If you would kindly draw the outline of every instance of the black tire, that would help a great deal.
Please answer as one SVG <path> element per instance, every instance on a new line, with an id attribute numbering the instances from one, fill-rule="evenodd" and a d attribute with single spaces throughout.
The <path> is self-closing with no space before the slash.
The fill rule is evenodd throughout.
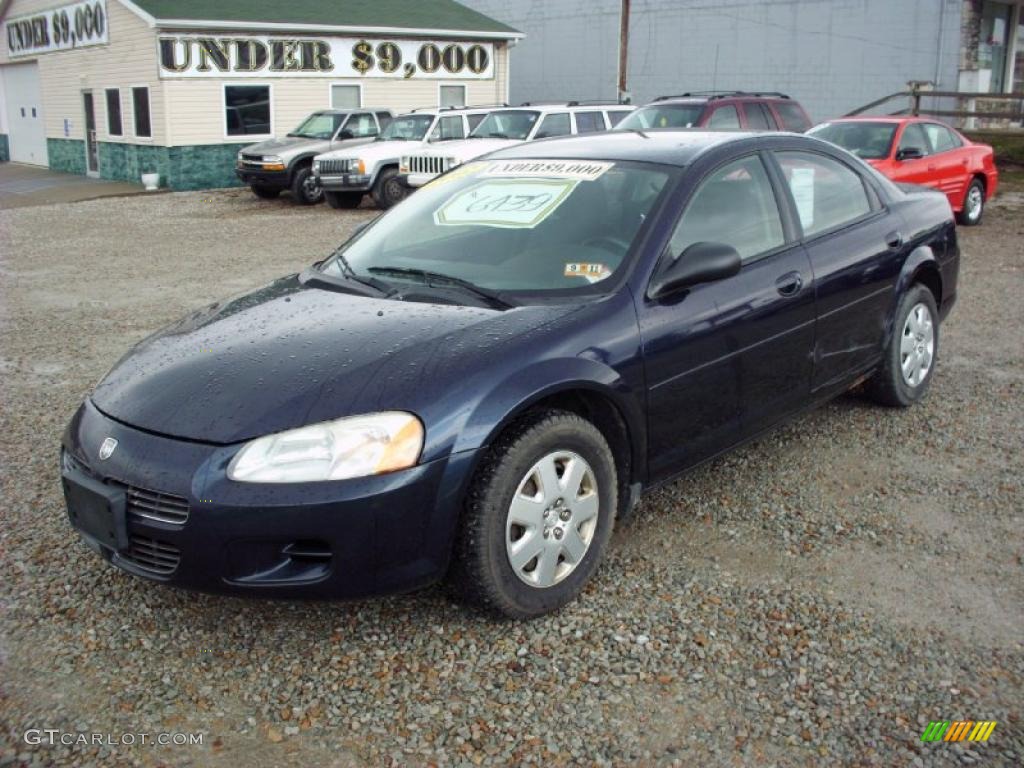
<path id="1" fill-rule="evenodd" d="M 377 207 L 385 210 L 397 204 L 408 196 L 410 190 L 401 184 L 398 179 L 399 172 L 397 168 L 391 167 L 381 171 L 372 189 L 372 196 Z"/>
<path id="2" fill-rule="evenodd" d="M 360 192 L 339 192 L 325 191 L 324 196 L 329 206 L 334 209 L 353 209 L 358 208 L 361 203 L 364 194 Z"/>
<path id="3" fill-rule="evenodd" d="M 275 199 L 280 195 L 281 190 L 277 188 L 267 187 L 254 184 L 250 186 L 252 191 L 257 198 L 268 200 Z"/>
<path id="4" fill-rule="evenodd" d="M 985 188 L 983 183 L 979 178 L 974 178 L 969 185 L 965 194 L 963 206 L 961 211 L 957 216 L 958 223 L 964 226 L 974 226 L 980 224 L 984 213 L 985 201 Z M 971 205 L 972 195 L 976 195 L 977 205 Z"/>
<path id="5" fill-rule="evenodd" d="M 899 303 L 894 324 L 885 350 L 882 366 L 867 383 L 866 391 L 876 402 L 889 407 L 909 407 L 921 399 L 927 391 L 935 371 L 939 350 L 939 318 L 934 295 L 925 285 L 915 284 L 908 290 Z M 927 371 L 916 385 L 911 385 L 904 376 L 902 368 L 904 360 L 903 344 L 910 314 L 919 305 L 924 305 L 930 316 L 932 331 L 932 350 Z"/>
<path id="6" fill-rule="evenodd" d="M 458 597 L 509 617 L 520 619 L 530 618 L 556 610 L 576 598 L 598 566 L 612 532 L 617 506 L 617 477 L 613 455 L 602 433 L 590 422 L 568 411 L 550 409 L 531 412 L 513 424 L 494 442 L 478 469 L 467 494 L 457 536 L 449 582 Z M 590 541 L 578 563 L 558 581 L 546 587 L 528 585 L 512 566 L 505 546 L 508 527 L 511 502 L 532 469 L 541 459 L 562 451 L 574 453 L 588 464 L 597 494 L 597 514 Z M 535 546 L 547 547 L 556 539 L 569 543 L 569 532 L 547 536 L 548 523 L 568 529 L 572 522 L 560 523 L 557 513 L 533 531 Z M 572 564 L 563 554 L 556 554 L 556 568 Z M 540 559 L 534 558 L 521 571 L 526 575 L 531 562 L 536 572 L 540 567 Z M 574 504 L 571 498 L 565 502 L 566 508 Z"/>
<path id="7" fill-rule="evenodd" d="M 291 193 L 296 202 L 303 205 L 315 205 L 323 200 L 323 191 L 309 165 L 305 165 L 295 170 L 291 186 Z"/>

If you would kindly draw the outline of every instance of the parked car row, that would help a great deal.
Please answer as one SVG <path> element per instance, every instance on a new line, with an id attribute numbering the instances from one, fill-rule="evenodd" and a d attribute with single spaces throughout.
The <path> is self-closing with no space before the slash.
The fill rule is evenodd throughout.
<path id="1" fill-rule="evenodd" d="M 516 144 L 554 137 L 611 131 L 656 131 L 690 129 L 808 132 L 850 151 L 894 181 L 929 186 L 944 192 L 961 225 L 980 224 L 986 202 L 995 194 L 999 182 L 992 147 L 971 141 L 945 123 L 918 117 L 842 118 L 815 126 L 799 103 L 781 92 L 721 92 L 691 92 L 659 98 L 640 108 L 614 102 L 525 103 L 515 108 L 506 104 L 412 110 L 396 117 L 389 109 L 325 110 L 313 114 L 284 139 L 267 141 L 245 148 L 238 154 L 237 175 L 261 198 L 271 198 L 288 189 L 300 203 L 311 204 L 325 198 L 332 208 L 356 208 L 368 194 L 379 209 L 390 208 L 416 189 L 462 164 Z"/>

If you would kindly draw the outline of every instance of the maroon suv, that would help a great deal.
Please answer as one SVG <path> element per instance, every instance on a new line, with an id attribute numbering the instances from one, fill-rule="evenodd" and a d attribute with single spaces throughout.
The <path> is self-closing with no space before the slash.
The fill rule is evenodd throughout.
<path id="1" fill-rule="evenodd" d="M 800 104 L 786 95 L 778 92 L 707 91 L 703 92 L 690 92 L 674 96 L 663 96 L 631 113 L 616 126 L 615 130 L 644 130 L 662 128 L 701 128 L 732 130 L 787 131 L 803 133 L 813 124 Z"/>

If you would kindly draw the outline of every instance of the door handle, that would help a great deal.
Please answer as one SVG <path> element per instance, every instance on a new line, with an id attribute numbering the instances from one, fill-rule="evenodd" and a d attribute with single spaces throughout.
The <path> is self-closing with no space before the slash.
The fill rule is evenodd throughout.
<path id="1" fill-rule="evenodd" d="M 799 272 L 794 271 L 779 277 L 776 281 L 777 292 L 784 297 L 791 297 L 797 295 L 803 286 L 803 278 Z"/>
<path id="2" fill-rule="evenodd" d="M 898 248 L 903 244 L 904 240 L 901 232 L 897 231 L 893 231 L 886 235 L 886 244 L 892 248 Z"/>

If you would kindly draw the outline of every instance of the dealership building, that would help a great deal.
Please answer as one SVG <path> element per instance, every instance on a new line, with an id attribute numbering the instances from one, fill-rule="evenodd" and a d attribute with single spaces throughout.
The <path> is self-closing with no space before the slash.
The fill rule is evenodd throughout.
<path id="1" fill-rule="evenodd" d="M 372 2 L 247 0 L 88 0 L 62 3 L 58 0 L 0 0 L 0 158 L 109 179 L 139 180 L 141 173 L 159 172 L 163 184 L 177 190 L 232 185 L 235 155 L 242 146 L 293 130 L 311 111 L 328 108 L 389 108 L 396 113 L 419 107 L 506 102 L 509 95 L 509 50 L 522 36 L 517 30 L 452 0 L 376 0 Z"/>

